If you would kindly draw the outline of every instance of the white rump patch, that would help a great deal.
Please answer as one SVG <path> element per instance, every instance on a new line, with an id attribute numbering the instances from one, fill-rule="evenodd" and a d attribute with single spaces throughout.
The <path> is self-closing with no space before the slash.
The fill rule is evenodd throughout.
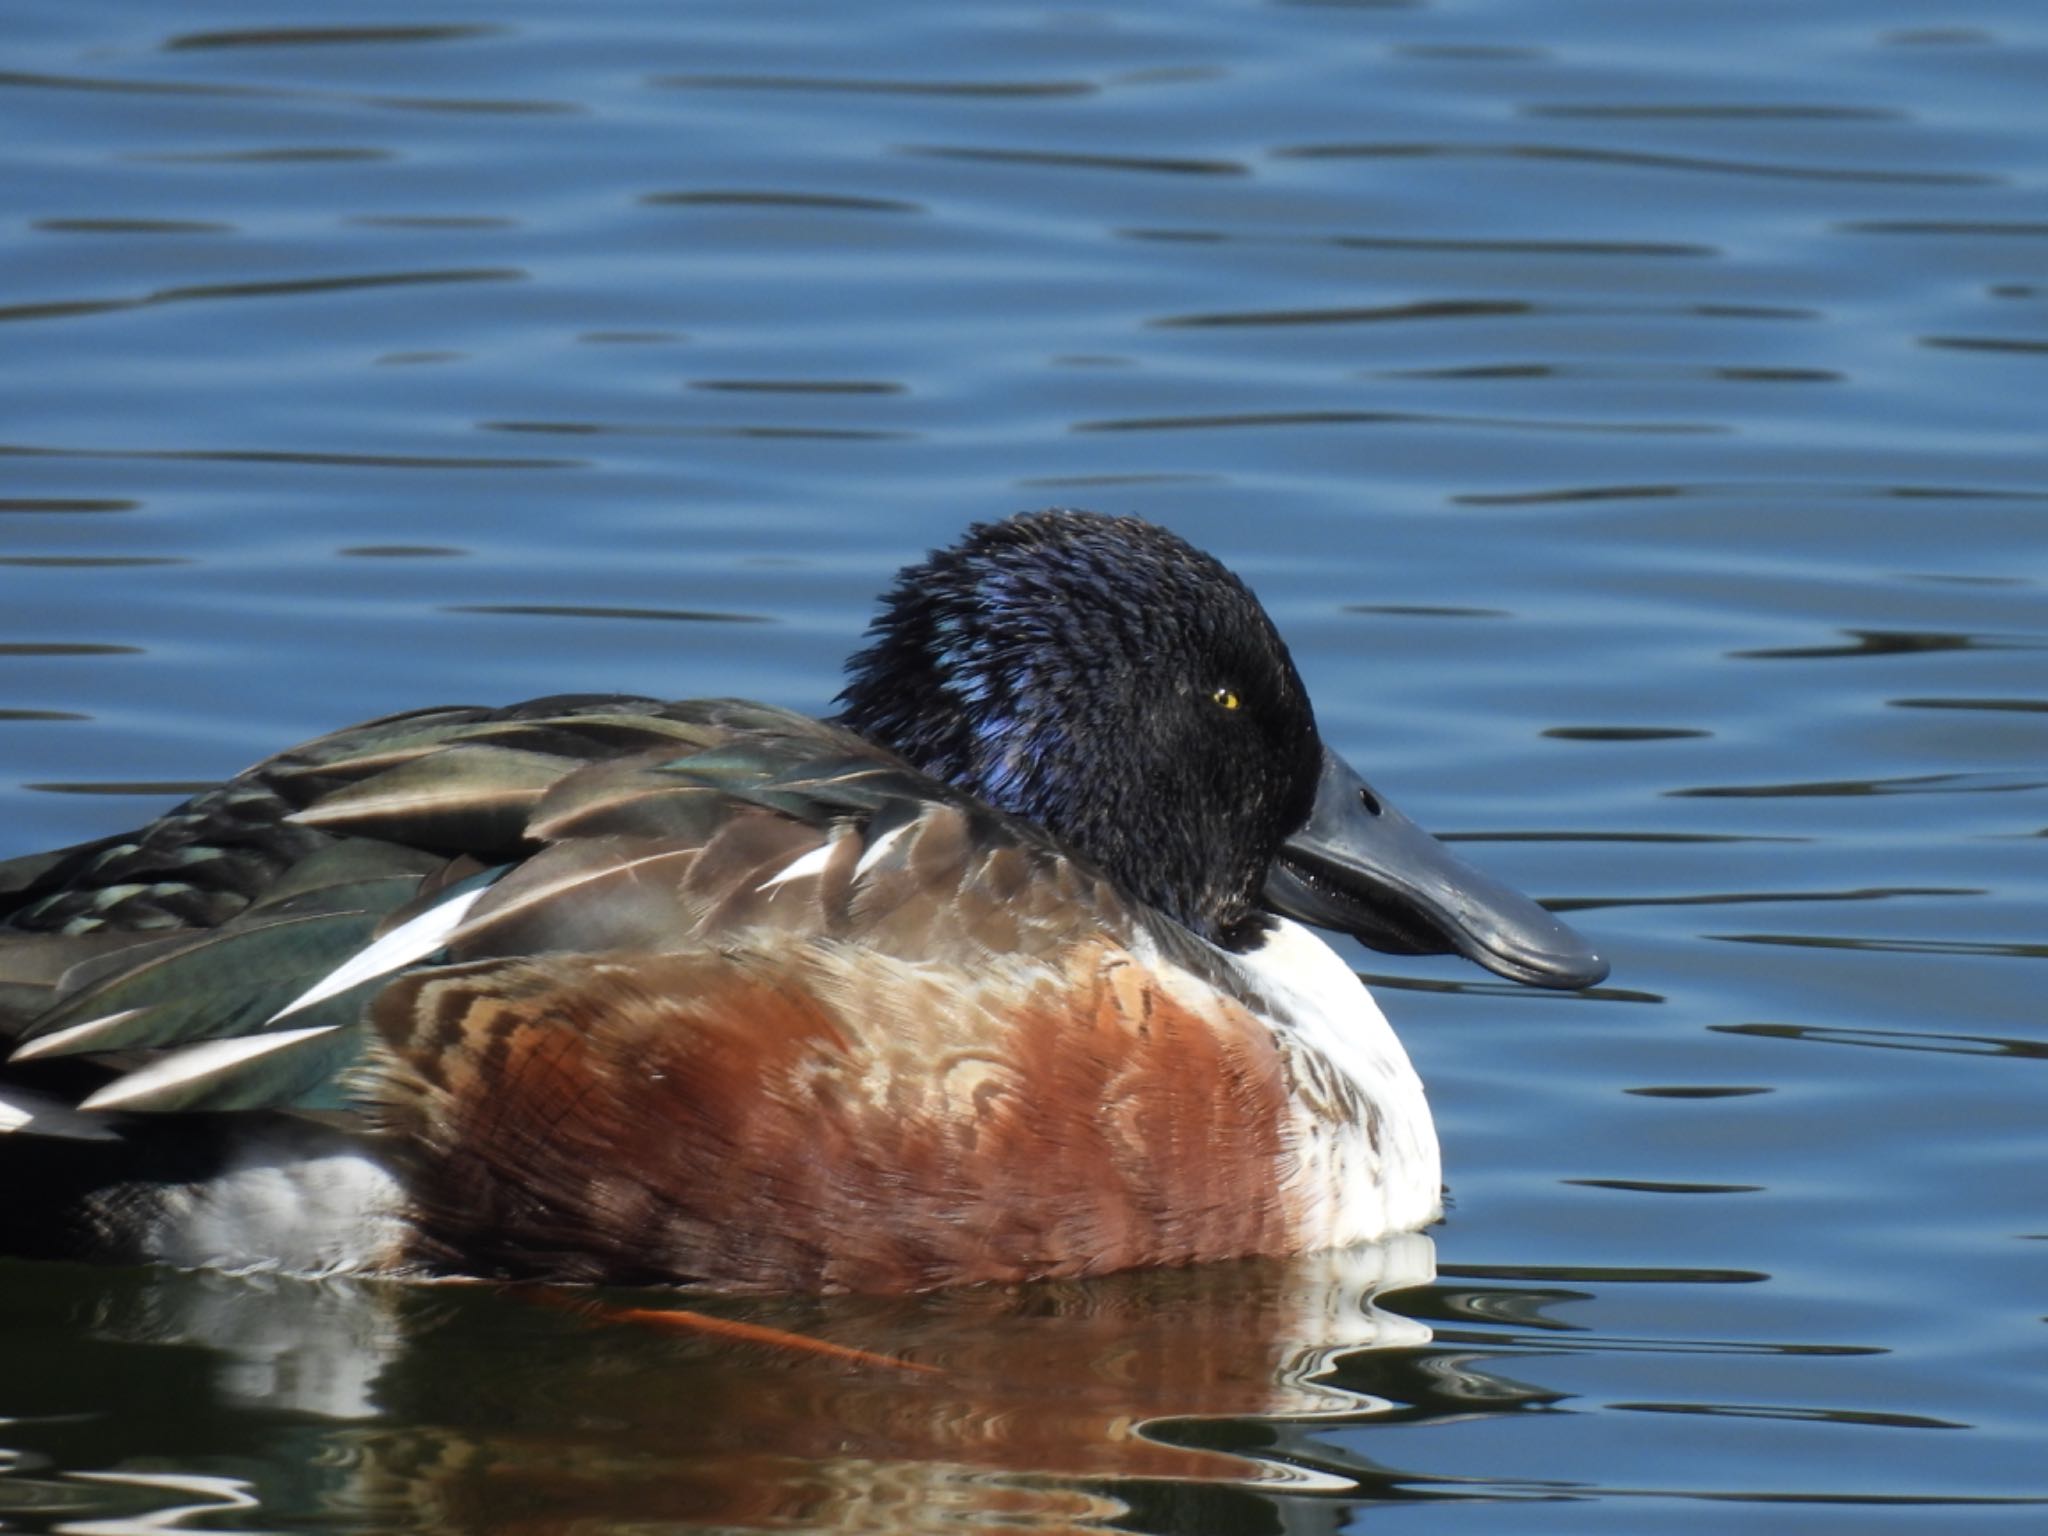
<path id="1" fill-rule="evenodd" d="M 268 1271 L 317 1276 L 379 1270 L 391 1266 L 403 1235 L 403 1190 L 387 1168 L 361 1151 L 336 1149 L 312 1157 L 287 1137 L 274 1146 L 252 1137 L 235 1166 L 210 1179 L 168 1191 L 151 1248 L 153 1256 L 172 1265 L 239 1272 Z"/>

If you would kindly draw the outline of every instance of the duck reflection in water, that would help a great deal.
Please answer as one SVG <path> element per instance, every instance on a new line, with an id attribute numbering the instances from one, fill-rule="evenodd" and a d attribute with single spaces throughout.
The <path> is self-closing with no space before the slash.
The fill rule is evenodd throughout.
<path id="1" fill-rule="evenodd" d="M 1380 1306 L 1378 1295 L 1432 1281 L 1433 1244 L 1414 1234 L 1342 1252 L 922 1295 L 689 1299 L 718 1313 L 930 1369 L 899 1369 L 586 1317 L 509 1288 L 142 1271 L 106 1274 L 98 1337 L 120 1345 L 111 1368 L 143 1376 L 165 1344 L 207 1353 L 218 1407 L 187 1411 L 222 1443 L 187 1447 L 180 1466 L 242 1465 L 252 1416 L 299 1451 L 263 1464 L 305 1466 L 318 1504 L 344 1519 L 427 1518 L 434 1529 L 483 1532 L 571 1530 L 591 1520 L 850 1530 L 942 1528 L 991 1521 L 1049 1530 L 1124 1527 L 1159 1498 L 1213 1500 L 1217 1520 L 1267 1491 L 1344 1492 L 1344 1476 L 1207 1445 L 1264 1441 L 1270 1424 L 1205 1429 L 1199 1421 L 1373 1416 L 1389 1405 L 1328 1379 L 1373 1380 L 1372 1355 L 1390 1351 L 1389 1376 L 1431 1338 L 1427 1327 Z M 270 1490 L 282 1507 L 305 1508 L 307 1486 Z M 46 1292 L 54 1309 L 74 1296 L 76 1273 Z M 4 1433 L 17 1444 L 37 1433 L 25 1423 Z"/>

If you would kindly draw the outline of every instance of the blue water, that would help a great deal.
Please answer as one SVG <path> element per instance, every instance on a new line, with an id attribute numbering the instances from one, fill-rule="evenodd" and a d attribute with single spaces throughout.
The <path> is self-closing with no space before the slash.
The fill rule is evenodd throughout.
<path id="1" fill-rule="evenodd" d="M 1291 640 L 1329 738 L 1406 809 L 1507 879 L 1557 901 L 1615 962 L 1609 984 L 1573 997 L 1510 988 L 1456 962 L 1355 954 L 1432 1088 L 1453 1205 L 1430 1237 L 1330 1264 L 1237 1267 L 1009 1294 L 735 1306 L 734 1313 L 945 1367 L 929 1378 L 610 1327 L 492 1293 L 0 1264 L 0 1523 L 30 1531 L 1118 1528 L 1210 1532 L 2031 1532 L 2048 1528 L 2048 1025 L 2041 1008 L 2048 789 L 2048 16 L 2028 0 L 1647 6 L 1614 0 L 1046 6 L 442 2 L 431 9 L 14 0 L 0 100 L 0 855 L 111 832 L 297 738 L 399 707 L 578 690 L 743 694 L 818 709 L 887 574 L 972 520 L 1054 502 L 1147 514 L 1216 551 L 1254 582 Z"/>

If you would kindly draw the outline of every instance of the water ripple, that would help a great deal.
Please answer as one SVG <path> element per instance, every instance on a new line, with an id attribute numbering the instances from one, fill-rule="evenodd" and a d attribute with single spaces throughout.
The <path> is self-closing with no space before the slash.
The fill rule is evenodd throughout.
<path id="1" fill-rule="evenodd" d="M 820 76 L 732 75 L 703 74 L 654 77 L 649 83 L 660 88 L 694 90 L 787 91 L 814 94 L 848 94 L 917 97 L 1013 99 L 1066 98 L 1096 94 L 1101 87 L 1086 81 L 990 81 L 871 79 Z"/>
<path id="2" fill-rule="evenodd" d="M 2048 944 L 1967 940 L 1876 938 L 1857 936 L 1740 933 L 1736 934 L 1707 934 L 1701 936 L 1721 942 L 1858 952 L 2002 958 L 2048 959 Z M 2048 1054 L 2048 1047 L 2031 1047 L 2025 1054 Z"/>
<path id="3" fill-rule="evenodd" d="M 1715 1195 L 1761 1193 L 1767 1189 L 1764 1185 L 1613 1178 L 1562 1178 L 1561 1183 L 1572 1186 L 1595 1188 L 1632 1193 L 1691 1195 Z"/>
<path id="4" fill-rule="evenodd" d="M 1888 707 L 1914 709 L 1974 711 L 2000 713 L 2048 713 L 2048 699 L 2020 698 L 1914 697 L 1886 700 Z"/>
<path id="5" fill-rule="evenodd" d="M 1022 165 L 1050 169 L 1206 176 L 1248 176 L 1250 167 L 1235 160 L 1166 156 L 1112 155 L 1046 150 L 906 145 L 898 153 L 974 163 Z"/>
<path id="6" fill-rule="evenodd" d="M 2003 636 L 1950 632 L 1859 629 L 1837 631 L 1850 639 L 1850 644 L 1830 646 L 1773 647 L 1728 651 L 1730 659 L 1758 659 L 1789 660 L 1884 657 L 1968 651 L 2030 651 L 2048 649 L 2048 636 Z"/>
<path id="7" fill-rule="evenodd" d="M 2005 177 L 1986 173 L 1872 169 L 1855 167 L 1796 166 L 1773 162 L 1731 160 L 1561 145 L 1495 144 L 1440 144 L 1392 142 L 1308 145 L 1274 150 L 1275 158 L 1310 160 L 1419 158 L 1526 159 L 1787 180 L 1907 186 L 1980 187 L 2004 184 Z"/>
<path id="8" fill-rule="evenodd" d="M 1835 226 L 1843 232 L 1893 235 L 1968 238 L 2048 238 L 2048 222 L 2028 221 L 1954 220 L 1867 220 L 1846 222 Z"/>
<path id="9" fill-rule="evenodd" d="M 580 604 L 464 604 L 444 605 L 441 611 L 460 614 L 605 619 L 642 621 L 759 624 L 774 623 L 775 619 L 766 615 L 716 611 L 661 608 L 642 608 Z"/>
<path id="10" fill-rule="evenodd" d="M 1930 348 L 1997 353 L 2028 354 L 2048 354 L 2048 339 L 1991 337 L 1954 335 L 1929 335 L 1921 338 L 1921 344 Z"/>
<path id="11" fill-rule="evenodd" d="M 1650 121 L 1733 121 L 1740 122 L 1817 121 L 1840 122 L 1869 121 L 1901 122 L 1911 120 L 1912 114 L 1898 109 L 1856 106 L 1750 103 L 1698 103 L 1584 104 L 1546 103 L 1524 105 L 1518 109 L 1521 115 L 1538 118 Z"/>
<path id="12" fill-rule="evenodd" d="M 264 148 L 218 151 L 148 152 L 134 154 L 128 158 L 143 163 L 206 165 L 318 165 L 388 161 L 397 158 L 394 151 L 373 146 L 287 145 Z"/>
<path id="13" fill-rule="evenodd" d="M 1419 320 L 1493 318 L 1536 314 L 1536 306 L 1524 301 L 1485 299 L 1419 301 L 1394 305 L 1198 313 L 1158 317 L 1145 322 L 1155 328 L 1270 327 L 1380 323 Z"/>
<path id="14" fill-rule="evenodd" d="M 1655 831 L 1600 830 L 1596 831 L 1549 830 L 1545 831 L 1498 831 L 1452 832 L 1438 834 L 1440 842 L 1508 842 L 1615 843 L 1657 845 L 1766 843 L 1803 844 L 1815 840 L 1805 836 Z"/>
<path id="15" fill-rule="evenodd" d="M 1986 772 L 1951 772 L 1864 779 L 1844 779 L 1680 788 L 1667 789 L 1661 793 L 1671 798 L 1823 798 L 1925 794 L 1932 795 L 2028 792 L 2048 787 L 2048 781 Z"/>
<path id="16" fill-rule="evenodd" d="M 1147 485 L 1210 485 L 1226 483 L 1226 476 L 1189 472 L 1125 472 L 1109 474 L 1027 477 L 1013 482 L 1020 489 L 1094 488 Z"/>
<path id="17" fill-rule="evenodd" d="M 1969 1429 L 1975 1426 L 1959 1421 L 1912 1414 L 1831 1408 L 1807 1408 L 1776 1405 L 1693 1403 L 1658 1401 L 1612 1401 L 1605 1405 L 1610 1411 L 1618 1411 L 1815 1422 L 1846 1426 L 1918 1429 Z"/>
<path id="18" fill-rule="evenodd" d="M 506 216 L 467 214 L 393 214 L 389 215 L 350 215 L 345 222 L 357 227 L 433 231 L 509 230 L 520 227 L 520 220 Z"/>
<path id="19" fill-rule="evenodd" d="M 707 391 L 738 393 L 865 396 L 896 395 L 907 392 L 907 386 L 898 382 L 865 380 L 742 379 L 705 379 L 689 381 L 689 387 Z"/>
<path id="20" fill-rule="evenodd" d="M 0 88 L 51 89 L 149 96 L 238 98 L 251 99 L 280 97 L 291 93 L 275 89 L 251 86 L 192 82 L 140 80 L 19 71 L 0 71 Z"/>
<path id="21" fill-rule="evenodd" d="M 1488 430 L 1607 435 L 1702 436 L 1724 434 L 1733 429 L 1719 424 L 1688 422 L 1636 422 L 1467 416 L 1389 411 L 1339 410 L 1306 410 L 1101 419 L 1073 423 L 1068 430 L 1078 433 L 1169 431 L 1306 426 L 1398 425 L 1439 426 Z"/>
<path id="22" fill-rule="evenodd" d="M 1159 228 L 1129 228 L 1113 231 L 1116 238 L 1163 243 L 1307 246 L 1370 251 L 1554 257 L 1676 258 L 1689 259 L 1724 256 L 1722 249 L 1708 244 L 1658 241 L 1533 238 L 1502 238 L 1339 235 L 1299 237 L 1229 233 L 1218 230 Z"/>
<path id="23" fill-rule="evenodd" d="M 390 110 L 496 116 L 562 116 L 582 114 L 590 110 L 579 103 L 543 99 L 398 96 L 370 96 L 361 98 L 363 104 Z"/>
<path id="24" fill-rule="evenodd" d="M 579 103 L 520 97 L 397 96 L 209 82 L 148 80 L 0 70 L 0 87 L 81 91 L 147 96 L 349 103 L 392 110 L 510 115 L 574 115 L 589 110 Z M 137 155 L 135 159 L 179 163 L 222 163 L 255 161 L 387 158 L 382 150 L 350 149 L 334 152 L 314 148 L 294 148 L 243 153 L 177 153 Z"/>
<path id="25" fill-rule="evenodd" d="M 234 234 L 236 226 L 224 222 L 187 219 L 109 218 L 46 218 L 33 221 L 32 227 L 46 232 L 118 235 Z"/>
<path id="26" fill-rule="evenodd" d="M 0 566 L 21 568 L 96 569 L 174 566 L 192 564 L 191 560 L 184 557 L 125 555 L 103 556 L 56 556 L 0 555 Z"/>
<path id="27" fill-rule="evenodd" d="M 1704 729 L 1685 727 L 1635 726 L 1592 726 L 1574 727 L 1558 726 L 1544 729 L 1540 734 L 1546 739 L 1602 743 L 1626 743 L 1702 739 L 1712 738 L 1713 732 Z"/>
<path id="28" fill-rule="evenodd" d="M 1987 1035 L 1766 1023 L 1743 1023 L 1707 1025 L 1710 1032 L 1764 1039 L 1965 1056 L 1997 1056 L 2048 1061 L 2048 1043 Z M 1720 936 L 1762 942 L 1745 936 Z"/>
<path id="29" fill-rule="evenodd" d="M 374 25 L 326 27 L 277 27 L 204 31 L 173 35 L 159 45 L 166 51 L 413 44 L 472 40 L 505 35 L 507 28 L 483 24 L 426 24 L 422 25 Z"/>
<path id="30" fill-rule="evenodd" d="M 1506 618 L 1514 616 L 1508 610 L 1450 605 L 1404 604 L 1359 604 L 1343 604 L 1342 612 L 1399 617 L 1483 618 Z"/>
<path id="31" fill-rule="evenodd" d="M 1766 1273 L 1750 1269 L 1683 1266 L 1605 1266 L 1525 1264 L 1444 1264 L 1439 1264 L 1440 1277 L 1459 1279 L 1565 1282 L 1588 1285 L 1633 1284 L 1682 1285 L 1763 1283 L 1772 1277 Z"/>
<path id="32" fill-rule="evenodd" d="M 886 442 L 914 440 L 919 434 L 909 431 L 793 425 L 693 425 L 683 426 L 581 422 L 509 421 L 479 421 L 478 430 L 503 433 L 568 436 L 632 438 L 708 438 L 837 442 Z"/>
<path id="33" fill-rule="evenodd" d="M 1810 903 L 1869 902 L 1908 898 L 1981 897 L 1990 893 L 1982 887 L 1936 887 L 1898 886 L 1812 891 L 1767 891 L 1720 893 L 1690 893 L 1681 896 L 1636 897 L 1558 898 L 1544 903 L 1551 910 L 1559 913 L 1614 908 L 1640 908 Z"/>
<path id="34" fill-rule="evenodd" d="M 1775 482 L 1762 480 L 1749 483 L 1594 484 L 1509 492 L 1463 493 L 1450 497 L 1453 504 L 1475 506 L 1512 506 L 1693 497 L 1739 496 L 1747 500 L 1784 499 L 1800 501 L 1869 499 L 1987 501 L 2034 503 L 2048 501 L 2048 490 L 2030 488 L 1944 485 L 1872 485 L 1853 482 Z M 1994 580 L 2019 581 L 2024 579 L 2005 577 Z"/>
<path id="35" fill-rule="evenodd" d="M 293 464 L 314 466 L 440 470 L 525 470 L 587 467 L 580 459 L 466 455 L 427 455 L 324 452 L 307 450 L 58 448 L 38 445 L 0 444 L 0 457 L 28 457 L 66 459 Z"/>
<path id="36" fill-rule="evenodd" d="M 734 189 L 657 192 L 644 194 L 637 201 L 647 206 L 677 206 L 781 208 L 802 211 L 834 211 L 921 214 L 927 210 L 918 203 L 897 199 L 862 196 L 771 190 L 742 190 Z"/>
<path id="37" fill-rule="evenodd" d="M 0 656 L 65 657 L 97 657 L 145 654 L 142 647 L 132 645 L 91 642 L 0 642 Z"/>
<path id="38" fill-rule="evenodd" d="M 0 513 L 30 513 L 89 514 L 129 512 L 140 508 L 143 502 L 130 498 L 86 497 L 0 497 Z"/>

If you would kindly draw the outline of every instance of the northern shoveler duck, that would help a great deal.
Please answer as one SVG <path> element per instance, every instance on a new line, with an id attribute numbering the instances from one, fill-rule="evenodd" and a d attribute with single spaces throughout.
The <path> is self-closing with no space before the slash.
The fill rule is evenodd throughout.
<path id="1" fill-rule="evenodd" d="M 436 708 L 361 724 L 277 755 L 135 832 L 0 865 L 0 1031 L 17 1041 L 1 1077 L 0 1245 L 191 1265 L 812 1289 L 901 1290 L 1317 1250 L 1423 1226 L 1440 1214 L 1439 1147 L 1419 1079 L 1356 973 L 1294 918 L 1402 952 L 1458 951 L 1511 979 L 1554 987 L 1593 985 L 1607 967 L 1558 919 L 1454 859 L 1325 748 L 1287 648 L 1251 592 L 1217 561 L 1145 521 L 1057 509 L 979 526 L 900 575 L 850 666 L 839 716 L 825 722 L 754 703 L 565 695 L 503 708 Z"/>

